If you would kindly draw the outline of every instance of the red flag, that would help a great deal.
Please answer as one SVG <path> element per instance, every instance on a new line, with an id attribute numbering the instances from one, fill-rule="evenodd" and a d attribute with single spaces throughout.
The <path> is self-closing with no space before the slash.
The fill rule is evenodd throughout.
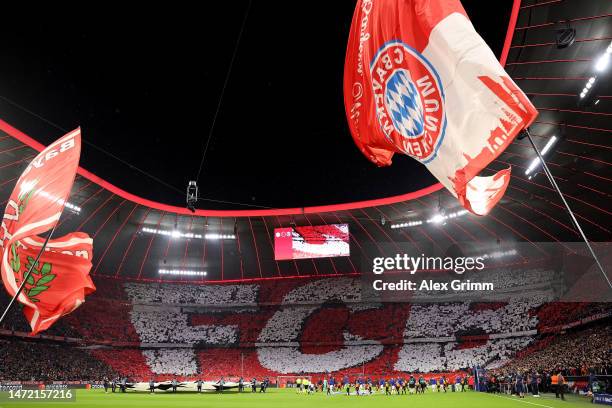
<path id="1" fill-rule="evenodd" d="M 50 230 L 57 224 L 74 182 L 80 156 L 81 138 L 80 129 L 76 129 L 54 142 L 37 155 L 21 175 L 10 197 L 4 214 L 0 236 L 0 248 L 2 255 L 0 270 L 4 285 L 11 297 L 16 293 L 27 271 L 34 261 L 44 242 L 38 235 Z M 24 313 L 31 326 L 33 335 L 50 327 L 57 319 L 73 310 L 83 302 L 86 295 L 96 291 L 89 274 L 92 265 L 92 240 L 87 234 L 76 232 L 60 238 L 50 239 L 43 254 L 35 265 L 18 300 L 24 307 Z"/>
<path id="2" fill-rule="evenodd" d="M 510 168 L 488 177 L 477 177 L 479 173 L 509 145 L 517 134 L 535 119 L 537 111 L 522 92 L 507 75 L 481 37 L 477 34 L 458 0 L 358 0 L 352 23 L 345 62 L 344 81 L 345 108 L 354 141 L 366 157 L 380 166 L 390 165 L 393 153 L 404 153 L 423 163 L 441 183 L 454 194 L 465 208 L 479 215 L 486 214 L 503 196 L 510 178 Z"/>

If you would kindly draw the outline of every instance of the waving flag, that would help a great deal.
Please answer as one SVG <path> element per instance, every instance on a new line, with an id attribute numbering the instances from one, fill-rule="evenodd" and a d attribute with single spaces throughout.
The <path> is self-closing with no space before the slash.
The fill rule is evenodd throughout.
<path id="1" fill-rule="evenodd" d="M 59 219 L 74 182 L 80 156 L 81 138 L 80 129 L 76 129 L 54 142 L 37 155 L 21 175 L 10 197 L 3 217 L 0 238 L 1 263 L 0 270 L 4 286 L 10 295 L 14 296 L 44 243 L 44 239 L 38 236 L 54 227 Z M 24 307 L 24 313 L 34 334 L 47 329 L 59 318 L 75 309 L 83 302 L 86 295 L 96 290 L 88 273 L 92 266 L 92 239 L 83 233 L 75 232 L 60 238 L 49 240 L 44 252 L 35 264 L 23 290 L 17 299 Z"/>
<path id="2" fill-rule="evenodd" d="M 522 92 L 507 75 L 489 48 L 476 32 L 458 0 L 358 0 L 352 23 L 345 62 L 344 81 L 345 108 L 354 141 L 366 157 L 380 166 L 390 165 L 394 153 L 406 154 L 423 163 L 440 182 L 472 213 L 485 215 L 503 196 L 510 179 L 510 169 L 504 169 L 491 176 L 483 177 L 476 176 L 509 145 L 517 134 L 535 119 L 537 111 Z"/>

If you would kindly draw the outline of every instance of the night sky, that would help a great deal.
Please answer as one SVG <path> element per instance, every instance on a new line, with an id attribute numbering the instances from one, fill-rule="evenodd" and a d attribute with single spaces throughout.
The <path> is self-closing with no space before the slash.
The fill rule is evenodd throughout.
<path id="1" fill-rule="evenodd" d="M 46 145 L 80 124 L 85 144 L 80 165 L 131 193 L 164 203 L 184 205 L 186 182 L 195 179 L 240 28 L 249 4 L 246 0 L 227 2 L 205 2 L 202 7 L 149 7 L 132 11 L 125 9 L 88 9 L 77 14 L 60 9 L 15 11 L 0 27 L 0 117 Z M 349 134 L 343 105 L 342 78 L 346 43 L 355 1 L 281 2 L 253 0 L 199 181 L 201 196 L 218 201 L 201 201 L 198 208 L 230 208 L 307 206 L 363 200 L 405 193 L 431 185 L 436 182 L 423 166 L 408 157 L 395 156 L 393 167 L 377 168 L 358 152 Z M 476 28 L 498 56 L 502 50 L 512 1 L 462 0 Z M 101 148 L 164 182 L 156 181 L 103 152 Z"/>

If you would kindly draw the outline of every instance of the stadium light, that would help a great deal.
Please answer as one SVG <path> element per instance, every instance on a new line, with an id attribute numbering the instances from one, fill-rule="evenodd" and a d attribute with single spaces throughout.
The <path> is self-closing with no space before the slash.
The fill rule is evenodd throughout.
<path id="1" fill-rule="evenodd" d="M 610 60 L 610 55 L 612 52 L 612 42 L 611 44 L 607 49 L 605 53 L 601 56 L 598 59 L 595 66 L 595 70 L 599 72 L 602 72 L 606 70 L 609 64 Z"/>
<path id="2" fill-rule="evenodd" d="M 583 89 L 580 94 L 580 98 L 582 99 L 583 98 L 590 92 L 594 85 L 596 80 L 597 80 L 597 77 L 593 76 L 587 80 L 587 81 Z"/>
<path id="3" fill-rule="evenodd" d="M 603 72 L 609 67 L 612 51 L 612 41 L 610 43 L 605 51 L 596 61 L 594 68 L 595 72 Z M 597 76 L 591 76 L 587 81 L 580 94 L 580 98 L 584 99 L 593 88 L 597 79 Z"/>
<path id="4" fill-rule="evenodd" d="M 205 234 L 204 237 L 206 239 L 214 240 L 223 239 L 234 239 L 236 238 L 234 234 L 225 234 L 207 233 L 209 234 Z"/>
<path id="5" fill-rule="evenodd" d="M 443 214 L 437 214 L 425 221 L 421 220 L 417 220 L 401 223 L 391 224 L 391 229 L 396 229 L 401 228 L 412 227 L 421 225 L 425 223 L 432 223 L 439 224 L 444 222 L 445 220 L 459 217 L 469 212 L 466 210 L 462 210 L 454 212 L 445 215 Z"/>
<path id="6" fill-rule="evenodd" d="M 69 202 L 66 202 L 65 205 L 65 207 L 73 211 L 74 212 L 79 213 L 81 212 L 81 208 L 80 207 L 73 204 Z"/>
<path id="7" fill-rule="evenodd" d="M 174 239 L 182 238 L 193 239 L 193 238 L 200 239 L 218 240 L 221 239 L 236 239 L 236 236 L 233 234 L 217 234 L 213 233 L 207 234 L 203 234 L 185 233 L 178 230 L 163 230 L 146 227 L 142 228 L 142 232 L 161 235 L 168 236 Z"/>
<path id="8" fill-rule="evenodd" d="M 462 210 L 454 212 L 445 215 L 443 214 L 437 214 L 435 215 L 431 218 L 427 220 L 427 223 L 432 223 L 439 224 L 449 219 L 460 217 L 468 212 L 467 210 Z"/>
<path id="9" fill-rule="evenodd" d="M 440 214 L 436 214 L 436 215 L 428 220 L 426 221 L 429 223 L 437 223 L 435 224 L 441 223 L 443 222 L 445 218 L 444 216 Z"/>
<path id="10" fill-rule="evenodd" d="M 423 221 L 419 220 L 415 220 L 417 221 L 413 221 L 395 224 L 391 224 L 391 229 L 403 228 L 416 226 L 424 224 L 423 223 Z"/>
<path id="11" fill-rule="evenodd" d="M 58 201 L 60 204 L 64 204 L 65 208 L 66 208 L 76 213 L 80 213 L 82 208 L 78 206 L 69 202 L 64 202 L 64 200 L 53 196 L 44 190 L 39 190 L 38 192 L 41 196 L 53 201 Z"/>
<path id="12" fill-rule="evenodd" d="M 179 269 L 159 269 L 159 271 L 158 271 L 160 275 L 171 275 L 192 276 L 206 276 L 208 272 L 204 271 L 191 270 Z"/>
<path id="13" fill-rule="evenodd" d="M 518 254 L 518 252 L 515 248 L 511 250 L 503 251 L 499 251 L 493 252 L 489 254 L 484 254 L 481 258 L 486 259 L 491 258 L 496 259 L 509 256 L 513 256 Z"/>
<path id="14" fill-rule="evenodd" d="M 551 149 L 553 145 L 557 142 L 558 138 L 554 135 L 552 137 L 551 136 L 542 150 L 540 155 L 545 156 L 547 152 Z M 540 163 L 540 161 L 539 157 L 534 158 L 528 167 L 525 172 L 525 175 L 530 175 L 530 173 L 536 169 Z"/>

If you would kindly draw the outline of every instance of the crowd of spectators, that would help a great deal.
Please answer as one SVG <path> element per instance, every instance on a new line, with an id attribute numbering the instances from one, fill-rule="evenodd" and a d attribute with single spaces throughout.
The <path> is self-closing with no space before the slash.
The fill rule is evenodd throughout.
<path id="1" fill-rule="evenodd" d="M 129 319 L 133 305 L 124 300 L 110 299 L 98 296 L 87 300 L 83 305 L 72 313 L 63 318 L 62 321 L 72 326 L 79 335 L 75 336 L 87 340 L 111 340 L 117 342 L 136 342 L 140 341 L 139 337 Z"/>
<path id="2" fill-rule="evenodd" d="M 112 378 L 118 374 L 110 367 L 94 358 L 86 351 L 67 344 L 56 344 L 39 341 L 19 341 L 15 339 L 7 340 L 0 340 L 0 381 L 54 381 L 99 380 L 105 376 Z"/>
<path id="3" fill-rule="evenodd" d="M 132 303 L 179 304 L 195 304 L 212 306 L 219 305 L 257 305 L 257 299 L 258 285 L 243 284 L 237 285 L 198 285 L 155 283 L 130 283 L 124 283 L 124 287 L 129 299 Z"/>
<path id="4" fill-rule="evenodd" d="M 466 332 L 473 330 L 483 333 L 500 333 L 528 331 L 535 329 L 538 323 L 538 317 L 529 313 L 547 300 L 544 296 L 535 294 L 519 298 L 514 298 L 503 306 L 496 309 L 483 309 L 475 310 L 471 308 L 469 302 L 462 302 L 435 304 L 416 304 L 412 306 L 410 315 L 406 323 L 406 328 L 404 334 L 404 338 L 424 338 L 453 336 L 457 331 Z"/>
<path id="5" fill-rule="evenodd" d="M 88 350 L 92 357 L 109 366 L 113 370 L 119 373 L 123 376 L 134 380 L 147 381 L 151 378 L 152 372 L 140 348 L 125 348 L 110 347 L 106 348 L 97 348 Z"/>
<path id="6" fill-rule="evenodd" d="M 401 349 L 394 367 L 396 371 L 421 372 L 446 371 L 453 371 L 465 369 L 478 365 L 483 366 L 493 361 L 506 361 L 517 351 L 525 347 L 534 340 L 530 335 L 513 338 L 489 340 L 482 345 L 473 347 L 462 347 L 456 342 L 432 343 L 407 343 Z"/>
<path id="7" fill-rule="evenodd" d="M 359 279 L 351 278 L 337 278 L 333 279 L 319 279 L 299 286 L 288 292 L 283 298 L 282 305 L 304 303 L 308 304 L 313 303 L 319 303 L 334 300 L 348 303 L 361 301 L 361 283 Z"/>
<path id="8" fill-rule="evenodd" d="M 537 315 L 539 322 L 538 328 L 553 327 L 575 322 L 587 317 L 589 317 L 604 313 L 610 313 L 612 310 L 609 303 L 579 302 L 557 302 L 545 304 L 537 310 Z"/>
<path id="9" fill-rule="evenodd" d="M 315 354 L 305 353 L 300 350 L 300 346 L 297 342 L 291 346 L 285 345 L 278 347 L 263 346 L 258 348 L 257 352 L 260 364 L 269 370 L 283 374 L 305 372 L 321 373 L 327 371 L 336 371 L 350 367 L 357 366 L 374 359 L 382 353 L 384 346 L 374 341 L 366 342 L 368 341 L 361 342 L 361 338 L 345 333 L 345 340 L 349 343 L 354 342 L 358 344 L 343 346 L 335 350 L 319 354 Z"/>
<path id="10" fill-rule="evenodd" d="M 484 270 L 469 276 L 471 282 L 490 282 L 494 284 L 495 288 L 507 290 L 517 288 L 523 288 L 531 286 L 548 285 L 557 278 L 556 273 L 552 270 L 539 268 L 527 269 L 515 269 L 496 268 L 489 270 Z"/>
<path id="11" fill-rule="evenodd" d="M 142 351 L 147 363 L 153 373 L 158 374 L 172 374 L 184 376 L 188 376 L 197 374 L 198 370 L 196 362 L 196 358 L 194 350 L 190 348 L 163 348 L 161 349 L 149 349 Z"/>
<path id="12" fill-rule="evenodd" d="M 541 371 L 551 371 L 562 368 L 568 375 L 586 375 L 591 372 L 612 374 L 612 327 L 608 324 L 603 324 L 584 330 L 579 330 L 561 335 L 556 334 L 545 338 L 546 346 L 540 349 L 534 349 L 532 353 L 527 353 L 511 361 L 501 369 L 506 372 Z"/>
<path id="13" fill-rule="evenodd" d="M 610 360 L 611 327 L 560 336 L 536 336 L 536 330 L 565 324 L 611 310 L 608 304 L 550 304 L 548 292 L 534 291 L 512 296 L 511 300 L 493 303 L 456 302 L 434 303 L 391 303 L 364 301 L 361 280 L 353 278 L 336 278 L 303 281 L 238 285 L 202 285 L 121 283 L 101 285 L 102 290 L 110 285 L 110 299 L 99 291 L 74 313 L 59 321 L 48 334 L 83 338 L 87 342 L 110 340 L 132 343 L 94 350 L 84 350 L 63 344 L 59 346 L 45 342 L 24 342 L 16 338 L 0 344 L 0 362 L 10 354 L 4 369 L 0 363 L 0 378 L 77 379 L 111 377 L 117 374 L 145 377 L 152 374 L 189 376 L 214 368 L 201 366 L 209 349 L 215 349 L 221 365 L 225 356 L 247 353 L 250 367 L 256 367 L 258 375 L 335 372 L 366 366 L 378 372 L 445 372 L 465 369 L 476 365 L 514 370 L 536 369 L 543 370 L 557 365 L 576 372 L 604 367 Z M 26 356 L 29 361 L 41 359 L 43 364 L 24 364 L 41 368 L 18 368 L 16 356 Z M 9 323 L 13 329 L 24 322 L 16 308 Z M 524 271 L 522 279 L 538 282 L 533 271 Z M 226 363 L 235 372 L 237 363 Z M 28 326 L 18 328 L 28 332 Z"/>
<path id="14" fill-rule="evenodd" d="M 135 309 L 131 313 L 131 323 L 139 336 L 141 343 L 177 343 L 193 345 L 195 344 L 208 345 L 217 345 L 221 344 L 225 345 L 234 344 L 238 341 L 236 326 L 212 326 L 206 325 L 194 326 L 188 324 L 188 314 L 184 313 L 179 310 L 171 311 L 164 311 L 165 307 L 160 309 L 136 311 Z"/>

